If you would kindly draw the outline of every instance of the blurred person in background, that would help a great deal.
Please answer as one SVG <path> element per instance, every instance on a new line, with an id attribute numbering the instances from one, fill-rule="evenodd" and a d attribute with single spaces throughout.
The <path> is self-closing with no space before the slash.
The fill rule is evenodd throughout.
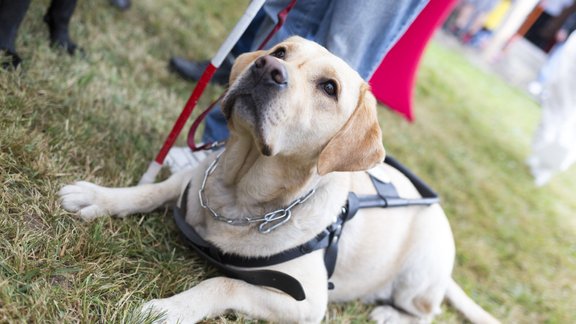
<path id="1" fill-rule="evenodd" d="M 450 21 L 447 28 L 451 33 L 464 43 L 468 43 L 472 38 L 475 35 L 481 30 L 490 12 L 499 4 L 501 0 L 461 0 L 460 2 L 454 11 L 454 17 Z"/>
<path id="2" fill-rule="evenodd" d="M 531 26 L 524 36 L 527 39 L 544 51 L 548 51 L 550 46 L 548 30 L 547 26 L 557 17 L 561 15 L 563 11 L 574 3 L 574 0 L 542 0 L 538 2 L 538 7 L 540 14 Z"/>
<path id="3" fill-rule="evenodd" d="M 481 49 L 485 48 L 488 41 L 490 40 L 494 33 L 500 26 L 504 20 L 508 13 L 513 1 L 511 0 L 501 0 L 496 6 L 487 16 L 482 26 L 479 31 L 472 35 L 471 38 L 467 44 L 473 47 Z"/>
<path id="4" fill-rule="evenodd" d="M 576 31 L 573 31 L 564 44 L 562 51 L 558 54 L 555 72 L 551 74 L 543 85 L 542 106 L 541 120 L 534 137 L 531 156 L 526 160 L 535 179 L 536 185 L 541 186 L 547 183 L 553 175 L 566 170 L 576 161 L 576 41 Z"/>
<path id="5" fill-rule="evenodd" d="M 543 87 L 552 74 L 558 70 L 558 62 L 568 37 L 576 28 L 576 13 L 572 13 L 566 20 L 561 27 L 556 33 L 555 38 L 556 43 L 550 51 L 546 61 L 539 71 L 537 79 L 529 84 L 529 90 L 533 95 L 538 97 L 542 95 Z"/>

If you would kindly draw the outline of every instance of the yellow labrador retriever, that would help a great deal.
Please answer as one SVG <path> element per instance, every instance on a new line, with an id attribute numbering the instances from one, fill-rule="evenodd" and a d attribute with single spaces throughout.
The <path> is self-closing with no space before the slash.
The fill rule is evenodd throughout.
<path id="1" fill-rule="evenodd" d="M 227 119 L 231 135 L 224 151 L 217 157 L 215 153 L 197 168 L 175 174 L 164 182 L 128 188 L 107 188 L 85 182 L 78 182 L 60 189 L 62 206 L 87 220 L 107 215 L 123 216 L 153 210 L 167 203 L 182 201 L 187 205 L 185 219 L 201 238 L 227 255 L 266 258 L 305 244 L 334 223 L 345 204 L 350 191 L 360 194 L 374 194 L 374 188 L 365 170 L 372 169 L 387 176 L 402 197 L 415 198 L 420 194 L 403 174 L 383 163 L 384 153 L 376 112 L 376 102 L 367 85 L 356 72 L 321 46 L 298 37 L 292 37 L 270 50 L 244 54 L 237 59 L 230 77 L 230 86 L 222 106 Z M 451 278 L 455 250 L 451 230 L 442 208 L 437 204 L 426 206 L 361 209 L 340 234 L 335 270 L 329 280 L 334 289 L 328 289 L 328 271 L 324 259 L 327 249 L 319 249 L 290 260 L 262 268 L 283 273 L 299 282 L 305 295 L 304 300 L 297 300 L 281 290 L 226 277 L 208 279 L 189 290 L 171 297 L 150 301 L 143 306 L 144 311 L 162 311 L 168 323 L 191 323 L 232 310 L 260 319 L 282 322 L 319 323 L 324 316 L 328 302 L 342 302 L 359 299 L 368 302 L 385 301 L 373 310 L 370 317 L 378 323 L 429 322 L 438 312 L 445 296 L 471 321 L 479 323 L 497 323 L 495 319 L 471 300 Z M 272 219 L 260 215 L 273 215 Z"/>

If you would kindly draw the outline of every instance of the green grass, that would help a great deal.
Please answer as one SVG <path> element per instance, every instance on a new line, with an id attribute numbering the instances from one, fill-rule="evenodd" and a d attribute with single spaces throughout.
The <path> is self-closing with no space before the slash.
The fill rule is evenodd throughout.
<path id="1" fill-rule="evenodd" d="M 104 1 L 80 1 L 72 23 L 71 33 L 87 53 L 85 57 L 69 57 L 48 47 L 46 30 L 40 19 L 49 1 L 33 1 L 19 34 L 18 49 L 25 62 L 21 70 L 14 72 L 0 71 L 0 295 L 0 322 L 108 322 L 137 321 L 132 312 L 145 300 L 173 295 L 216 273 L 182 244 L 170 219 L 170 212 L 162 210 L 145 217 L 141 215 L 122 220 L 109 218 L 86 224 L 60 209 L 56 194 L 60 187 L 75 180 L 83 179 L 114 187 L 135 184 L 160 146 L 193 87 L 168 72 L 165 65 L 172 54 L 205 59 L 213 55 L 243 10 L 247 1 L 137 0 L 126 14 L 117 12 Z M 386 149 L 428 181 L 441 194 L 455 234 L 458 250 L 455 277 L 475 300 L 506 323 L 576 323 L 576 227 L 575 214 L 576 169 L 572 168 L 541 189 L 535 187 L 524 161 L 530 150 L 531 136 L 539 118 L 539 107 L 522 93 L 470 65 L 462 56 L 433 43 L 422 62 L 416 93 L 416 122 L 410 125 L 395 114 L 381 108 L 381 121 Z M 366 323 L 370 307 L 357 303 L 330 306 L 326 319 L 330 323 Z M 438 322 L 463 322 L 448 305 Z M 200 102 L 203 107 L 223 89 L 210 86 Z M 228 315 L 213 322 L 241 322 L 245 319 Z"/>

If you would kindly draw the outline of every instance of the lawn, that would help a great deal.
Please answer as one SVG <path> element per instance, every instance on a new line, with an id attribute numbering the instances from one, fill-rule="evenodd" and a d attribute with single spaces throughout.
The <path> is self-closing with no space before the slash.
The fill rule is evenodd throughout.
<path id="1" fill-rule="evenodd" d="M 41 19 L 48 0 L 33 1 L 19 34 L 18 49 L 25 62 L 19 72 L 0 71 L 0 230 L 0 322 L 135 322 L 134 312 L 145 300 L 173 295 L 216 273 L 182 244 L 166 210 L 121 219 L 109 218 L 86 224 L 60 208 L 56 192 L 64 185 L 81 178 L 108 186 L 135 185 L 161 144 L 193 87 L 166 70 L 168 57 L 175 54 L 198 58 L 210 58 L 244 9 L 247 1 L 135 0 L 130 12 L 118 13 L 105 0 L 79 1 L 70 32 L 87 53 L 83 56 L 70 57 L 48 47 L 48 33 Z M 553 179 L 550 184 L 536 189 L 524 161 L 530 151 L 530 140 L 539 118 L 539 106 L 518 89 L 511 88 L 495 76 L 474 67 L 459 54 L 434 42 L 428 49 L 420 69 L 416 93 L 416 121 L 411 124 L 384 108 L 379 110 L 386 148 L 439 191 L 452 226 L 458 250 L 454 277 L 477 302 L 506 323 L 576 323 L 576 198 L 576 168 Z M 356 303 L 330 306 L 326 323 L 365 323 L 371 307 Z M 458 323 L 465 321 L 447 305 L 437 322 Z M 210 86 L 201 100 L 202 107 L 222 92 L 222 87 Z M 241 316 L 226 316 L 213 322 L 245 322 Z"/>

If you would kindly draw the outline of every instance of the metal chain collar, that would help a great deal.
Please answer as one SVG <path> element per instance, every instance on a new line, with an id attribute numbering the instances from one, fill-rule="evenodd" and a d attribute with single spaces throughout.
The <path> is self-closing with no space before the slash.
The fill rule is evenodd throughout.
<path id="1" fill-rule="evenodd" d="M 304 195 L 291 202 L 288 206 L 265 214 L 260 216 L 237 218 L 231 218 L 220 215 L 210 207 L 204 193 L 208 177 L 213 173 L 222 154 L 221 152 L 210 165 L 205 172 L 201 187 L 198 193 L 200 205 L 211 213 L 214 219 L 235 226 L 246 226 L 255 223 L 261 223 L 258 227 L 259 233 L 267 234 L 290 220 L 291 216 L 291 209 L 303 203 L 311 196 L 315 193 L 315 188 L 312 189 Z"/>

